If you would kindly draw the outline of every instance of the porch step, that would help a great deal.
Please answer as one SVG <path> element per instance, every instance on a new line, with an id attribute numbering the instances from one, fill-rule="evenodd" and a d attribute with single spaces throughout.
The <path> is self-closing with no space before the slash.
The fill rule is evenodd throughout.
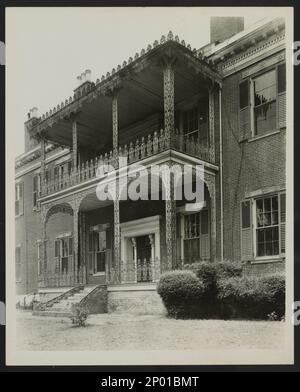
<path id="1" fill-rule="evenodd" d="M 73 311 L 71 309 L 74 304 L 78 304 L 88 296 L 91 295 L 85 302 L 89 309 L 93 313 L 106 312 L 107 306 L 106 290 L 106 286 L 99 285 L 97 286 L 87 286 L 79 288 L 76 292 L 70 290 L 69 296 L 68 294 L 62 298 L 58 297 L 57 300 L 50 300 L 49 303 L 46 303 L 43 309 L 38 309 L 33 312 L 34 315 L 48 316 L 59 317 L 69 317 Z M 99 312 L 95 311 L 95 309 L 99 309 Z M 95 290 L 94 294 L 92 292 Z"/>

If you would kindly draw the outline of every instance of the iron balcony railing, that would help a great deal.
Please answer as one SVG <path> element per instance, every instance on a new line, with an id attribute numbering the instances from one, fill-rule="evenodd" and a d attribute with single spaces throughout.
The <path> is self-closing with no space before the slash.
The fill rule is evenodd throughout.
<path id="1" fill-rule="evenodd" d="M 214 154 L 213 149 L 202 144 L 199 139 L 191 135 L 187 136 L 177 130 L 172 133 L 171 142 L 169 147 L 167 137 L 165 130 L 161 129 L 160 131 L 141 138 L 119 147 L 119 157 L 123 157 L 123 159 L 127 159 L 127 164 L 131 164 L 160 153 L 168 149 L 172 149 L 198 158 L 209 163 L 214 163 Z M 46 196 L 53 193 L 90 180 L 96 178 L 97 170 L 100 166 L 104 168 L 114 167 L 115 158 L 112 151 L 81 163 L 78 167 L 71 168 L 70 172 L 66 171 L 63 175 L 59 174 L 56 176 L 52 175 L 49 179 L 44 181 L 44 185 L 42 191 L 42 196 Z"/>
<path id="2" fill-rule="evenodd" d="M 107 265 L 106 270 L 106 278 L 107 284 L 119 284 L 157 282 L 159 279 L 161 272 L 161 265 L 160 261 L 156 258 L 153 260 L 139 260 L 135 263 L 134 261 L 121 262 L 121 265 L 115 266 Z"/>
<path id="3" fill-rule="evenodd" d="M 48 271 L 41 275 L 38 279 L 38 288 L 65 287 L 71 287 L 84 284 L 84 272 L 81 266 L 75 274 L 74 271 L 68 272 L 64 271 L 58 272 L 53 273 Z"/>

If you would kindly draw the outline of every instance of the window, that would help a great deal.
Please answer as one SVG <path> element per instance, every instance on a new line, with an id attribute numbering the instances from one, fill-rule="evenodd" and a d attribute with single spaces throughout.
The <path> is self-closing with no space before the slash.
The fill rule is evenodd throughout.
<path id="1" fill-rule="evenodd" d="M 185 263 L 192 263 L 200 260 L 200 216 L 199 212 L 194 214 L 186 215 L 184 217 L 184 255 Z"/>
<path id="2" fill-rule="evenodd" d="M 15 187 L 15 216 L 18 216 L 23 214 L 23 204 L 24 206 L 23 197 L 23 183 L 17 183 Z"/>
<path id="3" fill-rule="evenodd" d="M 15 272 L 16 282 L 20 282 L 21 280 L 21 246 L 17 246 L 15 249 Z"/>
<path id="4" fill-rule="evenodd" d="M 33 207 L 36 208 L 37 206 L 37 200 L 41 195 L 41 179 L 40 174 L 33 176 Z"/>
<path id="5" fill-rule="evenodd" d="M 286 127 L 286 67 L 285 63 L 281 63 L 266 71 L 256 76 L 250 77 L 239 84 L 239 115 L 240 141 L 246 140 L 254 136 L 258 136 L 263 135 L 278 129 Z"/>
<path id="6" fill-rule="evenodd" d="M 273 256 L 285 253 L 285 194 L 277 194 L 268 197 L 260 198 L 255 200 L 256 212 L 256 257 Z"/>
<path id="7" fill-rule="evenodd" d="M 183 130 L 186 135 L 193 133 L 198 130 L 198 111 L 196 107 L 194 108 L 193 108 L 184 112 L 183 115 Z"/>
<path id="8" fill-rule="evenodd" d="M 90 273 L 94 274 L 101 273 L 105 272 L 106 261 L 107 241 L 107 233 L 105 229 L 101 231 L 91 231 L 89 234 L 89 251 Z"/>
<path id="9" fill-rule="evenodd" d="M 59 271 L 63 273 L 68 273 L 69 269 L 69 264 L 70 258 L 73 254 L 73 238 L 71 237 L 64 237 L 66 238 L 62 238 L 55 240 L 54 249 L 54 255 L 58 262 L 59 267 Z"/>
<path id="10" fill-rule="evenodd" d="M 188 110 L 182 112 L 181 120 L 182 119 L 181 125 L 183 133 L 186 139 L 190 139 L 191 138 L 197 141 L 203 145 L 208 145 L 209 141 L 208 113 L 208 99 L 201 99 L 197 104 L 197 105 Z"/>
<path id="11" fill-rule="evenodd" d="M 276 99 L 277 95 L 276 80 L 276 70 L 274 69 L 257 77 L 253 81 L 254 105 L 254 134 L 259 135 L 276 128 Z"/>

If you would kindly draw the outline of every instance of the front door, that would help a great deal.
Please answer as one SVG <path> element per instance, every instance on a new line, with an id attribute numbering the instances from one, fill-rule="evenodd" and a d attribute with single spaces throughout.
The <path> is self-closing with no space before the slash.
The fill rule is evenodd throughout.
<path id="1" fill-rule="evenodd" d="M 152 277 L 151 270 L 151 245 L 149 235 L 144 236 L 136 237 L 137 257 L 137 281 L 140 282 L 144 282 L 151 281 Z"/>

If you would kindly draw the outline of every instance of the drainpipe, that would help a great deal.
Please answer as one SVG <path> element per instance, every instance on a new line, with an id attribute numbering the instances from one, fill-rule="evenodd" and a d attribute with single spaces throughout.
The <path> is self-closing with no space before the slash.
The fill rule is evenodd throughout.
<path id="1" fill-rule="evenodd" d="M 220 165 L 220 171 L 219 169 L 220 177 L 220 201 L 221 207 L 220 211 L 221 235 L 221 261 L 223 261 L 224 255 L 224 241 L 223 234 L 224 230 L 223 217 L 223 149 L 222 128 L 222 87 L 220 84 L 219 89 L 219 125 L 220 153 L 219 157 Z"/>

